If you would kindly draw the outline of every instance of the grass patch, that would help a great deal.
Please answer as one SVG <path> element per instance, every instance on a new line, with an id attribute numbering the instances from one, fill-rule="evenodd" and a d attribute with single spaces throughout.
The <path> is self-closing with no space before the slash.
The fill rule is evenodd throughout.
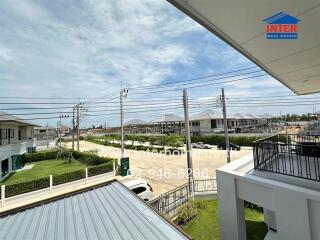
<path id="1" fill-rule="evenodd" d="M 215 200 L 211 200 L 209 201 L 202 201 L 206 204 L 206 208 L 199 209 L 197 217 L 181 227 L 188 234 L 195 240 L 207 240 L 220 239 L 219 225 L 218 218 L 218 202 Z M 263 240 L 267 231 L 267 228 L 264 222 L 264 218 L 263 214 L 255 210 L 245 208 L 246 221 L 247 231 L 247 239 L 254 240 Z"/>
<path id="2" fill-rule="evenodd" d="M 41 178 L 47 177 L 50 175 L 55 175 L 62 174 L 79 170 L 82 170 L 86 168 L 86 165 L 78 161 L 74 160 L 71 163 L 67 164 L 64 163 L 64 160 L 58 160 L 48 160 L 33 162 L 27 164 L 25 165 L 34 164 L 33 168 L 32 169 L 15 172 L 7 178 L 5 180 L 1 181 L 1 184 L 6 184 L 6 185 L 18 183 L 31 181 L 34 180 Z"/>

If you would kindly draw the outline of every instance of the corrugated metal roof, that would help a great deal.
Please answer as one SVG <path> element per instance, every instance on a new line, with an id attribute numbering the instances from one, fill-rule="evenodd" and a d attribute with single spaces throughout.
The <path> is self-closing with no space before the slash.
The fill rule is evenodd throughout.
<path id="1" fill-rule="evenodd" d="M 169 240 L 190 239 L 154 211 L 145 203 L 119 182 L 115 181 L 107 185 L 96 188 L 44 204 L 0 218 L 0 240 L 15 240 L 19 239 L 30 240 L 54 240 L 94 240 L 98 239 L 147 240 Z"/>
<path id="2" fill-rule="evenodd" d="M 40 126 L 38 125 L 33 123 L 25 120 L 22 120 L 22 119 L 11 114 L 5 113 L 7 112 L 0 111 L 0 122 L 16 122 L 21 123 L 26 125 L 35 126 Z"/>
<path id="3" fill-rule="evenodd" d="M 133 119 L 124 124 L 127 126 L 130 125 L 141 125 L 146 124 L 146 122 L 140 119 Z"/>
<path id="4" fill-rule="evenodd" d="M 162 115 L 156 119 L 155 118 L 152 122 L 154 123 L 169 122 L 183 122 L 184 120 L 183 118 L 177 115 L 173 114 L 164 114 Z"/>
<path id="5" fill-rule="evenodd" d="M 199 120 L 216 119 L 223 119 L 223 115 L 220 113 L 215 112 L 211 110 L 203 112 L 199 114 L 198 114 L 191 118 L 192 121 Z"/>
<path id="6" fill-rule="evenodd" d="M 215 112 L 211 110 L 209 110 L 196 115 L 193 117 L 192 117 L 191 121 L 201 120 L 216 119 L 223 119 L 223 117 L 222 113 Z M 228 119 L 256 119 L 257 117 L 251 114 L 242 115 L 238 113 L 230 115 L 227 116 Z"/>
<path id="7" fill-rule="evenodd" d="M 233 114 L 233 117 L 236 119 L 245 119 L 247 118 L 242 115 L 238 113 L 235 114 Z"/>
<path id="8" fill-rule="evenodd" d="M 244 115 L 247 119 L 256 119 L 257 117 L 249 113 L 248 113 Z"/>

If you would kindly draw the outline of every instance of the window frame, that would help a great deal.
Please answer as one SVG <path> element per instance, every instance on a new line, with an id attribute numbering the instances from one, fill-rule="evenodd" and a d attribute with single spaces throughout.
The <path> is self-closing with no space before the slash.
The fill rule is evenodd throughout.
<path id="1" fill-rule="evenodd" d="M 139 186 L 131 189 L 134 193 L 138 195 L 139 194 L 143 193 L 147 191 L 147 187 L 143 186 Z M 135 191 L 139 189 L 145 189 L 143 191 L 137 192 Z"/>

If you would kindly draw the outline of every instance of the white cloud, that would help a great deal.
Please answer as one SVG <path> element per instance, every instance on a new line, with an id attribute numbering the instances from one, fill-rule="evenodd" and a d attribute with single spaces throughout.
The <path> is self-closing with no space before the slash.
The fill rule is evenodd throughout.
<path id="1" fill-rule="evenodd" d="M 8 61 L 13 60 L 12 50 L 11 52 L 11 50 L 0 45 L 0 64 L 2 60 L 3 61 Z"/>
<path id="2" fill-rule="evenodd" d="M 28 82 L 36 87 L 29 92 L 32 96 L 35 91 L 46 89 L 46 95 L 61 95 L 70 94 L 74 96 L 93 96 L 112 91 L 119 88 L 120 78 L 127 86 L 159 83 L 172 73 L 173 66 L 177 64 L 187 66 L 193 63 L 193 54 L 186 45 L 174 40 L 188 32 L 198 31 L 200 28 L 191 20 L 186 17 L 175 14 L 174 8 L 158 1 L 131 0 L 133 1 L 117 0 L 119 1 L 81 1 L 78 6 L 75 2 L 66 8 L 65 12 L 55 12 L 51 2 L 47 2 L 47 5 L 38 5 L 31 1 L 24 1 L 16 7 L 6 2 L 1 7 L 7 11 L 10 18 L 2 19 L 10 22 L 10 26 L 1 26 L 12 30 L 1 42 L 11 48 L 16 56 L 11 63 L 1 66 L 8 74 L 6 79 L 13 78 L 16 83 Z M 0 59 L 12 60 L 10 51 L 0 48 Z M 19 85 L 16 91 L 23 90 Z M 180 31 L 173 31 L 178 27 Z M 71 21 L 69 15 L 73 16 Z M 27 23 L 22 23 L 27 19 Z"/>
<path id="3" fill-rule="evenodd" d="M 0 82 L 3 92 L 10 96 L 85 97 L 99 97 L 119 89 L 121 79 L 127 87 L 155 84 L 166 81 L 191 79 L 197 77 L 247 67 L 250 61 L 222 42 L 202 27 L 165 1 L 153 0 L 71 0 L 67 1 L 35 0 L 1 0 L 0 5 Z M 255 81 L 251 80 L 230 83 L 225 85 L 227 94 L 240 94 L 265 93 L 263 88 L 276 89 L 283 89 L 276 80 L 260 78 Z M 198 97 L 206 95 L 220 94 L 220 85 L 210 87 L 195 89 L 190 94 Z M 177 92 L 168 92 L 154 96 L 172 97 L 177 98 Z"/>

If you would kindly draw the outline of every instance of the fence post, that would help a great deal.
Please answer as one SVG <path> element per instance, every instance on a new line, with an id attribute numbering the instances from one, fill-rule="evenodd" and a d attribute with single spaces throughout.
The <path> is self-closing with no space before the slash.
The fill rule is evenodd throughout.
<path id="1" fill-rule="evenodd" d="M 1 188 L 1 206 L 3 207 L 5 204 L 5 185 L 2 185 Z"/>
<path id="2" fill-rule="evenodd" d="M 158 204 L 159 213 L 160 212 L 162 212 L 162 207 L 163 203 L 162 205 L 163 201 L 163 195 L 161 192 L 159 199 L 160 200 Z"/>
<path id="3" fill-rule="evenodd" d="M 116 176 L 116 171 L 115 162 L 113 162 L 113 176 Z"/>
<path id="4" fill-rule="evenodd" d="M 52 175 L 49 176 L 50 182 L 50 191 L 54 190 L 53 189 L 53 179 Z"/>
<path id="5" fill-rule="evenodd" d="M 88 168 L 85 168 L 85 178 L 86 176 L 85 182 L 87 185 L 88 181 Z"/>

